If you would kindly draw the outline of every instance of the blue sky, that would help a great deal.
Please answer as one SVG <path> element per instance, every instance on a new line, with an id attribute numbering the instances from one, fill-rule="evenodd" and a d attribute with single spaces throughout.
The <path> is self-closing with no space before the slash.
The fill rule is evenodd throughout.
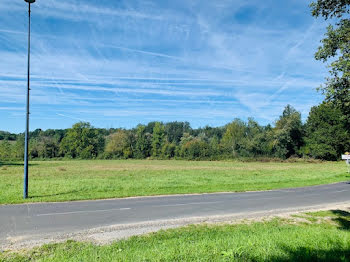
<path id="1" fill-rule="evenodd" d="M 98 127 L 132 127 L 138 124 L 153 121 L 189 121 L 193 127 L 209 125 L 214 126 L 224 125 L 235 118 L 246 119 L 253 116 L 260 124 L 274 123 L 287 103 L 301 111 L 304 121 L 311 107 L 318 104 L 323 98 L 315 89 L 323 82 L 327 72 L 325 65 L 314 60 L 313 55 L 324 33 L 326 24 L 311 17 L 307 1 L 303 0 L 248 0 L 223 0 L 211 1 L 181 0 L 173 1 L 123 0 L 119 1 L 63 0 L 38 0 L 32 7 L 32 38 L 31 129 L 66 128 L 78 121 L 87 121 Z M 23 132 L 25 125 L 25 112 L 27 31 L 27 7 L 23 0 L 0 0 L 0 130 Z"/>

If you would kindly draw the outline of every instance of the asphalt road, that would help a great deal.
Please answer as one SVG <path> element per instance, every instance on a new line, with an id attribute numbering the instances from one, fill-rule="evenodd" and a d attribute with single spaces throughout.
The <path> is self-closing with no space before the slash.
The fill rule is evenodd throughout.
<path id="1" fill-rule="evenodd" d="M 0 245 L 7 246 L 19 240 L 30 241 L 31 237 L 44 236 L 77 232 L 99 227 L 164 220 L 177 219 L 188 219 L 192 217 L 205 217 L 235 214 L 248 214 L 258 212 L 294 209 L 341 203 L 350 201 L 350 183 L 344 182 L 335 184 L 319 186 L 258 192 L 205 194 L 195 195 L 182 195 L 151 197 L 87 201 L 52 203 L 43 203 L 0 206 Z"/>

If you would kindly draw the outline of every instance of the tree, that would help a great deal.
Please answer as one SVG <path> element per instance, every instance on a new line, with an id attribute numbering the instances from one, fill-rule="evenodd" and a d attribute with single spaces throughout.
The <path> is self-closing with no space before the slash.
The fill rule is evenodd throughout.
<path id="1" fill-rule="evenodd" d="M 166 138 L 169 143 L 172 143 L 179 144 L 181 138 L 185 132 L 189 132 L 191 130 L 190 125 L 188 122 L 180 122 L 174 121 L 176 122 L 170 122 L 165 124 L 164 131 L 165 129 Z"/>
<path id="2" fill-rule="evenodd" d="M 65 128 L 65 130 L 59 129 L 49 129 L 45 131 L 42 131 L 42 135 L 46 137 L 50 137 L 52 138 L 59 143 L 61 142 L 65 135 L 67 131 Z"/>
<path id="3" fill-rule="evenodd" d="M 225 132 L 226 131 L 224 127 L 214 127 L 206 126 L 203 128 L 199 128 L 191 132 L 192 134 L 197 136 L 201 134 L 203 135 L 204 134 L 206 138 L 210 139 L 215 137 L 219 140 L 222 139 L 223 136 Z"/>
<path id="4" fill-rule="evenodd" d="M 65 136 L 62 140 L 60 146 L 61 152 L 62 154 L 70 157 L 75 158 L 79 157 L 85 159 L 93 158 L 97 157 L 98 153 L 103 151 L 104 145 L 104 138 L 99 135 L 98 131 L 93 129 L 90 123 L 81 122 L 74 124 L 72 128 L 68 129 L 68 130 Z"/>
<path id="5" fill-rule="evenodd" d="M 346 127 L 346 123 L 341 110 L 332 104 L 324 102 L 321 105 L 313 107 L 310 112 L 306 125 L 306 144 L 303 148 L 303 153 L 308 156 L 320 159 L 329 160 L 335 160 L 339 159 L 340 155 L 346 151 L 350 151 L 350 135 L 349 131 Z"/>
<path id="6" fill-rule="evenodd" d="M 159 122 L 156 122 L 153 129 L 152 148 L 152 156 L 155 157 L 159 157 L 161 154 L 162 147 L 164 142 L 165 133 L 163 124 Z"/>
<path id="7" fill-rule="evenodd" d="M 6 140 L 4 141 L 0 141 L 0 161 L 3 160 L 11 160 L 9 159 L 13 158 L 12 151 L 12 145 Z"/>
<path id="8" fill-rule="evenodd" d="M 37 158 L 35 157 L 44 158 L 53 158 L 58 156 L 59 154 L 59 145 L 57 140 L 53 137 L 47 136 L 43 136 L 41 133 L 39 136 L 35 138 L 30 140 L 30 147 L 29 145 L 30 150 L 30 154 L 31 158 Z"/>
<path id="9" fill-rule="evenodd" d="M 222 139 L 223 146 L 227 148 L 227 149 L 232 155 L 234 157 L 238 156 L 238 152 L 240 148 L 240 146 L 246 134 L 246 127 L 245 123 L 241 120 L 239 119 L 235 119 L 235 120 L 226 126 L 226 131 Z"/>
<path id="10" fill-rule="evenodd" d="M 0 140 L 2 140 L 15 141 L 17 137 L 17 136 L 18 135 L 14 134 L 4 131 L 0 131 Z"/>
<path id="11" fill-rule="evenodd" d="M 25 137 L 23 133 L 19 135 L 18 134 L 16 142 L 13 146 L 13 154 L 12 154 L 15 159 L 24 159 L 24 153 Z"/>
<path id="12" fill-rule="evenodd" d="M 248 119 L 247 128 L 247 135 L 245 140 L 244 141 L 244 148 L 247 154 L 251 156 L 267 156 L 271 155 L 271 150 L 270 145 L 272 141 L 272 140 L 269 135 L 269 133 L 270 127 L 264 127 L 259 125 L 254 119 L 250 118 Z"/>
<path id="13" fill-rule="evenodd" d="M 176 145 L 174 143 L 170 143 L 166 141 L 163 146 L 162 149 L 162 157 L 165 158 L 170 159 L 174 157 L 175 155 Z"/>
<path id="14" fill-rule="evenodd" d="M 335 25 L 329 25 L 324 39 L 320 41 L 322 43 L 315 55 L 315 58 L 324 62 L 331 60 L 330 68 L 330 77 L 326 78 L 326 84 L 318 88 L 326 95 L 326 101 L 330 101 L 336 104 L 342 111 L 348 121 L 348 128 L 350 125 L 350 21 L 349 17 L 345 17 L 345 15 L 350 13 L 350 0 L 318 0 L 310 5 L 314 17 L 322 16 L 325 20 L 330 19 L 336 20 Z"/>
<path id="15" fill-rule="evenodd" d="M 146 158 L 150 156 L 151 139 L 151 135 L 148 133 L 146 133 L 146 127 L 143 125 L 139 125 L 137 126 L 136 135 L 136 140 L 135 153 L 135 157 L 141 159 Z"/>
<path id="16" fill-rule="evenodd" d="M 108 157 L 127 158 L 131 157 L 132 155 L 132 146 L 130 143 L 129 135 L 127 131 L 123 130 L 120 130 L 110 135 L 107 140 L 107 144 L 105 149 L 105 153 L 106 153 Z"/>
<path id="17" fill-rule="evenodd" d="M 148 133 L 153 134 L 153 130 L 155 125 L 156 125 L 157 122 L 153 121 L 151 122 L 149 122 L 145 127 L 145 132 Z"/>
<path id="18" fill-rule="evenodd" d="M 215 136 L 209 139 L 209 154 L 212 159 L 216 159 L 221 157 L 220 156 L 222 152 L 222 147 L 220 146 L 220 142 L 218 138 L 218 137 Z"/>
<path id="19" fill-rule="evenodd" d="M 274 144 L 275 156 L 283 158 L 287 158 L 298 153 L 298 149 L 299 150 L 303 143 L 303 127 L 301 119 L 301 114 L 297 111 L 291 106 L 287 105 L 279 119 L 276 123 L 274 138 L 275 139 Z"/>
<path id="20" fill-rule="evenodd" d="M 191 140 L 187 139 L 182 141 L 180 149 L 178 153 L 180 157 L 182 157 L 191 160 L 196 160 L 207 159 L 210 155 L 209 156 L 209 151 L 210 151 L 208 143 L 198 138 L 192 138 Z"/>

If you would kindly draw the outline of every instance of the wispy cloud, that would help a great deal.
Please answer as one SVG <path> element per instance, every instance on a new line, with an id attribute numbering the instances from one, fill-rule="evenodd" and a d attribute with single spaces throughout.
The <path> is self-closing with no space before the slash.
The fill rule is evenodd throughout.
<path id="1" fill-rule="evenodd" d="M 71 119 L 80 121 L 84 122 L 88 122 L 88 120 L 80 118 L 75 117 L 73 116 L 67 115 L 60 113 L 56 113 L 56 115 L 62 117 Z"/>
<path id="2" fill-rule="evenodd" d="M 290 103 L 300 110 L 305 118 L 310 107 L 320 101 L 321 97 L 314 89 L 322 82 L 326 71 L 321 64 L 314 61 L 313 56 L 324 29 L 324 24 L 315 23 L 308 13 L 307 3 L 289 0 L 281 2 L 269 1 L 263 3 L 257 0 L 249 2 L 228 0 L 203 2 L 193 1 L 120 1 L 116 2 L 104 0 L 96 2 L 78 0 L 46 1 L 37 1 L 32 10 L 32 82 L 31 103 L 33 123 L 31 127 L 51 128 L 66 127 L 75 121 L 88 120 L 97 125 L 132 125 L 151 120 L 188 120 L 196 126 L 208 124 L 221 125 L 236 117 L 246 118 L 252 116 L 264 124 L 275 120 L 285 104 Z M 20 1 L 2 0 L 0 23 L 0 129 L 22 131 L 23 123 L 19 121 L 25 103 L 27 34 L 26 6 Z"/>

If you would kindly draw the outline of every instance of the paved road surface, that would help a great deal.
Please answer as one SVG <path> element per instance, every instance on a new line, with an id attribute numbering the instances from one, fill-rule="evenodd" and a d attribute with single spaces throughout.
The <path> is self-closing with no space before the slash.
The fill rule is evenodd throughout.
<path id="1" fill-rule="evenodd" d="M 350 183 L 345 182 L 335 184 L 319 186 L 258 192 L 205 194 L 199 195 L 183 195 L 105 200 L 56 203 L 47 203 L 0 206 L 0 249 L 22 239 L 22 241 L 30 241 L 31 237 L 44 236 L 69 233 L 113 225 L 119 225 L 173 219 L 188 219 L 192 217 L 205 217 L 235 214 L 250 214 L 255 212 L 276 211 L 284 209 L 295 209 L 341 203 L 350 201 Z"/>

